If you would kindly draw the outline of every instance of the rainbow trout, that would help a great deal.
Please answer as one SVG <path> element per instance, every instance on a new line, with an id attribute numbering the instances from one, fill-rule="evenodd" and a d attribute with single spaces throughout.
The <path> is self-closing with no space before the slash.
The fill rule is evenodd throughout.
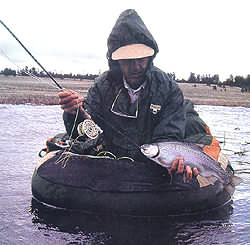
<path id="1" fill-rule="evenodd" d="M 225 184 L 229 184 L 231 181 L 232 175 L 223 169 L 219 163 L 209 156 L 203 152 L 201 147 L 195 144 L 179 142 L 161 142 L 159 143 L 145 144 L 141 146 L 141 152 L 148 158 L 155 162 L 164 167 L 169 168 L 176 157 L 184 157 L 184 166 L 188 165 L 192 168 L 196 167 L 198 170 L 200 175 L 204 177 L 210 177 L 215 176 L 221 183 Z"/>

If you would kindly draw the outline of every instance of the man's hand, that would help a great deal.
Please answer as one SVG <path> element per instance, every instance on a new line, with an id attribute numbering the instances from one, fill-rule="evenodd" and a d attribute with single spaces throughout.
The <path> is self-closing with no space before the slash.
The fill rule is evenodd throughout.
<path id="1" fill-rule="evenodd" d="M 59 104 L 60 104 L 62 109 L 66 112 L 68 112 L 72 114 L 76 114 L 76 112 L 79 107 L 83 110 L 82 105 L 83 97 L 80 96 L 77 92 L 70 90 L 63 90 L 63 91 L 58 93 L 59 99 Z"/>
<path id="2" fill-rule="evenodd" d="M 59 105 L 60 103 L 61 107 L 63 110 L 72 114 L 76 114 L 77 108 L 80 107 L 80 108 L 82 107 L 83 97 L 82 97 L 77 93 L 75 91 L 69 90 L 63 90 L 62 92 L 58 93 L 59 101 Z"/>
<path id="3" fill-rule="evenodd" d="M 82 105 L 83 99 L 84 98 L 77 93 L 77 92 L 70 90 L 63 90 L 63 91 L 58 93 L 59 99 L 59 104 L 60 104 L 62 109 L 66 112 L 68 112 L 72 114 L 76 114 L 78 107 L 79 109 L 79 115 L 83 117 L 82 118 L 86 119 L 90 119 L 91 118 L 89 114 L 85 111 Z"/>
<path id="4" fill-rule="evenodd" d="M 185 170 L 185 173 L 184 173 L 187 180 L 191 180 L 192 179 L 192 175 L 197 176 L 199 173 L 197 168 L 193 168 L 193 171 L 190 166 L 187 165 L 185 169 L 184 167 L 184 158 L 182 157 L 177 157 L 173 162 L 170 168 L 168 170 L 170 175 L 171 174 L 175 173 L 178 174 L 182 174 L 184 171 Z"/>

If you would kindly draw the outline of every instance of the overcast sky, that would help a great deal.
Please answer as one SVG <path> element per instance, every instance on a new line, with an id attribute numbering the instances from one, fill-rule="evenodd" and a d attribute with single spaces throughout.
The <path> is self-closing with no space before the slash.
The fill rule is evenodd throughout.
<path id="1" fill-rule="evenodd" d="M 96 73 L 105 71 L 108 67 L 106 58 L 107 46 L 107 38 L 120 13 L 125 9 L 132 8 L 136 10 L 152 33 L 158 44 L 160 50 L 154 61 L 155 65 L 167 72 L 175 72 L 178 78 L 187 78 L 191 72 L 198 74 L 219 74 L 222 80 L 232 74 L 245 76 L 250 73 L 249 65 L 250 49 L 250 33 L 249 29 L 250 21 L 250 0 L 166 0 L 162 1 L 130 0 L 123 1 L 117 0 L 87 0 L 73 0 L 69 1 L 59 0 L 2 0 L 0 10 L 0 18 L 15 34 L 46 69 L 50 71 L 80 73 Z M 6 67 L 17 69 L 16 65 L 22 68 L 26 66 L 33 67 L 38 67 L 8 32 L 0 24 L 0 70 Z M 6 54 L 10 59 L 9 61 L 5 56 Z"/>

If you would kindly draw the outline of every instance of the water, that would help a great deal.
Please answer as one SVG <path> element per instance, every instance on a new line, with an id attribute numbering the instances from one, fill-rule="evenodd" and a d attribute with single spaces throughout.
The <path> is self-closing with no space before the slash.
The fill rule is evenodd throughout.
<path id="1" fill-rule="evenodd" d="M 233 203 L 219 210 L 196 216 L 160 218 L 124 218 L 99 216 L 65 212 L 41 207 L 32 200 L 31 189 L 31 177 L 35 166 L 39 159 L 38 154 L 39 150 L 45 146 L 46 139 L 64 131 L 62 119 L 62 112 L 59 106 L 4 105 L 0 105 L 0 126 L 1 130 L 0 161 L 0 245 L 23 245 L 82 244 L 158 244 L 250 244 L 249 232 L 250 228 L 250 192 L 249 188 L 250 182 L 250 108 L 210 106 L 196 106 L 201 117 L 208 123 L 213 134 L 217 136 L 225 153 L 231 161 L 238 175 L 245 181 L 237 187 L 233 199 Z"/>

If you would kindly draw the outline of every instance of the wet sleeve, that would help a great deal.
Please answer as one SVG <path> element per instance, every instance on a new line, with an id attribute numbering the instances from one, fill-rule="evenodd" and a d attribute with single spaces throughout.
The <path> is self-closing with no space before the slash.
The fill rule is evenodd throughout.
<path id="1" fill-rule="evenodd" d="M 184 99 L 182 91 L 176 83 L 172 83 L 172 86 L 165 101 L 159 118 L 158 123 L 153 130 L 153 134 L 152 139 L 153 142 L 168 141 L 183 141 L 185 132 L 185 112 L 183 104 L 184 103 Z"/>
<path id="2" fill-rule="evenodd" d="M 95 84 L 94 86 L 90 88 L 88 92 L 87 97 L 84 101 L 83 104 L 84 109 L 88 112 L 94 122 L 100 126 L 102 125 L 104 116 L 103 115 L 102 95 L 102 91 L 101 93 L 102 88 L 99 88 L 98 84 Z"/>

